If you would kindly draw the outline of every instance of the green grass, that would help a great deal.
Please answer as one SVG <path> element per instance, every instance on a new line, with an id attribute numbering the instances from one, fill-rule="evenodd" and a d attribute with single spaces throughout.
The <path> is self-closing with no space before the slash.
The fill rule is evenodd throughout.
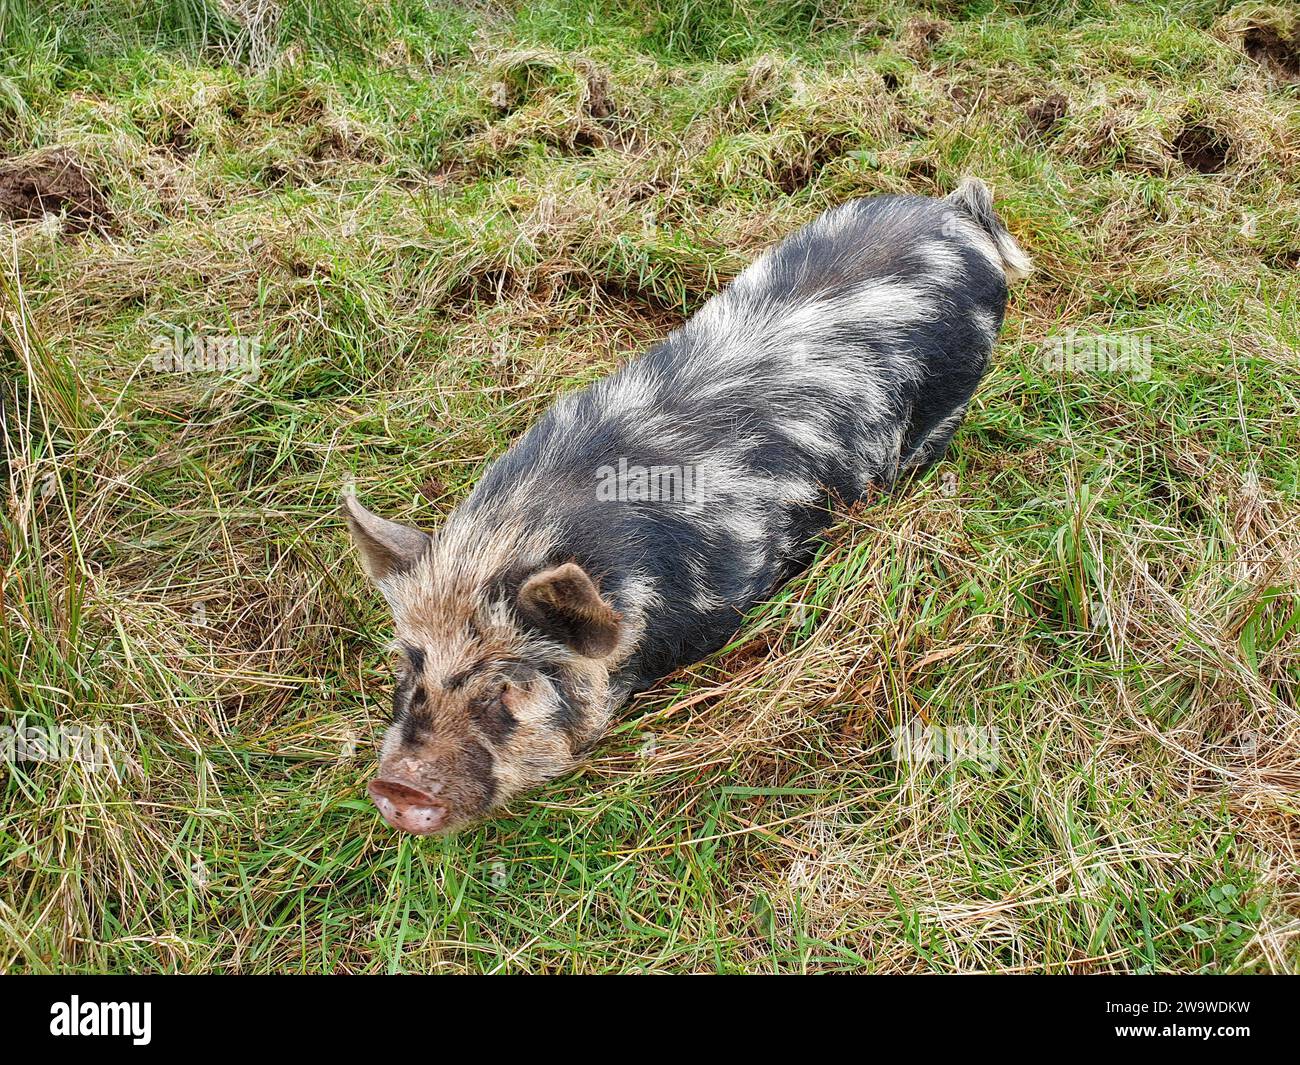
<path id="1" fill-rule="evenodd" d="M 1300 83 L 1248 42 L 1261 25 L 1300 41 L 1284 7 L 1213 2 L 870 3 L 865 0 L 550 0 L 526 5 L 296 0 L 276 4 L 0 2 L 0 188 L 56 149 L 102 194 L 102 209 L 0 221 L 4 476 L 0 697 L 9 726 L 97 725 L 115 744 L 113 769 L 32 759 L 0 764 L 0 969 L 11 971 L 777 971 L 1292 972 L 1300 970 L 1300 676 Z M 363 791 L 386 720 L 388 618 L 353 560 L 335 508 L 345 482 L 382 514 L 433 527 L 554 396 L 596 378 L 676 326 L 764 247 L 843 199 L 888 192 L 944 193 L 966 172 L 983 176 L 1039 271 L 1014 294 L 993 369 L 942 465 L 918 484 L 841 516 L 815 566 L 751 619 L 731 647 L 640 698 L 584 768 L 453 839 L 398 838 L 381 824 Z M 257 377 L 154 370 L 154 338 L 173 333 L 261 338 Z M 1069 333 L 1148 339 L 1151 373 L 1061 372 L 1047 355 Z M 894 757 L 895 727 L 996 730 L 997 759 L 918 763 Z M 1219 157 L 1196 157 L 1198 125 Z"/>

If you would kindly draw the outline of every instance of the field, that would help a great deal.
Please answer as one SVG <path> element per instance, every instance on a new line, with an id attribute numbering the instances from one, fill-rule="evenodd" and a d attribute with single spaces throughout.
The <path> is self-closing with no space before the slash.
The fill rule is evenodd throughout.
<path id="1" fill-rule="evenodd" d="M 0 972 L 1300 972 L 1300 19 L 1288 4 L 801 0 L 461 0 L 0 0 L 0 353 L 3 435 L 0 829 Z M 965 173 L 981 176 L 1038 269 L 1014 293 L 992 368 L 951 451 L 926 477 L 840 516 L 811 570 L 750 618 L 733 645 L 637 700 L 583 768 L 452 839 L 397 837 L 365 797 L 392 685 L 387 610 L 359 571 L 337 509 L 345 484 L 382 515 L 432 528 L 554 396 L 593 380 L 671 331 L 760 251 L 834 203 L 877 193 L 945 194 Z"/>

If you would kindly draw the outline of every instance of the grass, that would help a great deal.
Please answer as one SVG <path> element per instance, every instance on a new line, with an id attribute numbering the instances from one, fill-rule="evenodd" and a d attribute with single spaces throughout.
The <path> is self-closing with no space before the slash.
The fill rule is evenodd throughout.
<path id="1" fill-rule="evenodd" d="M 1294 972 L 1300 969 L 1300 596 L 1300 88 L 1296 24 L 1284 7 L 1213 2 L 871 3 L 864 0 L 548 0 L 494 3 L 0 1 L 0 318 L 5 462 L 0 682 L 7 725 L 98 727 L 113 743 L 113 767 L 34 759 L 0 765 L 0 968 L 10 971 L 447 971 Z M 881 192 L 945 193 L 967 171 L 985 178 L 1039 271 L 1015 293 L 993 368 L 949 454 L 926 479 L 841 517 L 810 573 L 778 592 L 729 648 L 640 699 L 584 768 L 453 839 L 401 839 L 383 827 L 363 793 L 385 721 L 387 616 L 353 560 L 335 509 L 345 482 L 382 513 L 432 527 L 553 396 L 598 377 L 678 324 L 761 249 L 836 202 Z M 153 368 L 156 336 L 260 338 L 258 373 L 166 373 Z M 1053 344 L 1103 335 L 1148 343 L 1150 373 L 1061 370 Z M 895 728 L 996 739 L 996 757 L 895 758 Z M 21 190 L 58 174 L 67 195 L 24 209 Z"/>

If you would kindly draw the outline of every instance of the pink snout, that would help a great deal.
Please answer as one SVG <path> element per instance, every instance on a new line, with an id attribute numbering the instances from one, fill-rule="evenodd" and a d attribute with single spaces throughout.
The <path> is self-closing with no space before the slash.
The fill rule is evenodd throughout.
<path id="1" fill-rule="evenodd" d="M 385 821 L 394 828 L 416 835 L 427 835 L 439 831 L 448 820 L 448 808 L 424 791 L 399 782 L 380 778 L 372 781 L 368 786 L 368 791 Z"/>

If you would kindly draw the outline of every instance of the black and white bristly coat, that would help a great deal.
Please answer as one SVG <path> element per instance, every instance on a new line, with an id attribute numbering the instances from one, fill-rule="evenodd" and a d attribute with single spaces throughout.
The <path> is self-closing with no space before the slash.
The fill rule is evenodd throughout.
<path id="1" fill-rule="evenodd" d="M 736 631 L 744 614 L 808 559 L 809 542 L 828 525 L 828 501 L 850 503 L 934 462 L 946 449 L 988 364 L 1004 315 L 1009 283 L 1029 273 L 1030 261 L 996 218 L 986 186 L 970 178 L 947 199 L 895 195 L 850 202 L 829 211 L 759 258 L 663 343 L 614 374 L 562 399 L 489 469 L 452 521 L 544 529 L 548 561 L 575 560 L 598 581 L 603 594 L 640 634 L 613 681 L 617 691 L 632 692 L 719 647 Z M 596 490 L 599 471 L 682 469 L 693 489 L 645 500 L 634 481 L 612 499 Z M 536 559 L 511 568 L 525 574 Z"/>
<path id="2" fill-rule="evenodd" d="M 430 535 L 380 518 L 348 499 L 349 524 L 365 565 L 391 605 L 404 662 L 372 794 L 388 822 L 409 832 L 443 831 L 463 823 L 525 788 L 563 772 L 598 738 L 627 696 L 726 643 L 748 612 L 806 560 L 835 503 L 848 504 L 934 462 L 945 450 L 987 365 L 1004 314 L 1009 282 L 1029 273 L 1029 260 L 995 215 L 986 186 L 971 178 L 945 199 L 893 195 L 848 203 L 827 212 L 761 257 L 662 344 L 612 375 L 561 399 L 494 464 L 440 530 Z"/>

